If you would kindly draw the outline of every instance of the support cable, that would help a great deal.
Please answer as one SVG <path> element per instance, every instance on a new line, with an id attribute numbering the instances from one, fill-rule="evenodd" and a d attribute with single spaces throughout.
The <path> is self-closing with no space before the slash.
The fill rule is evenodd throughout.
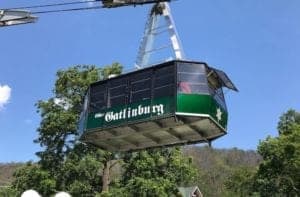
<path id="1" fill-rule="evenodd" d="M 46 4 L 27 6 L 16 7 L 1 9 L 4 10 L 16 10 L 33 9 L 62 6 L 73 5 L 83 4 L 87 3 L 102 2 L 106 0 L 86 0 L 84 1 L 77 1 L 61 3 Z M 49 13 L 66 12 L 77 11 L 84 10 L 88 10 L 106 8 L 111 8 L 111 7 L 104 5 L 100 5 L 102 6 L 91 6 L 85 7 L 58 9 L 48 10 L 34 11 L 29 13 L 32 14 L 45 14 Z M 125 2 L 119 5 L 116 5 L 116 7 L 122 6 L 126 6 L 142 4 L 146 4 L 160 2 L 160 0 L 146 0 L 143 2 L 144 1 L 139 2 L 135 0 L 131 1 L 133 2 L 128 1 L 127 3 L 125 0 Z M 173 0 L 161 0 L 163 2 L 168 2 Z M 174 0 L 172 1 L 177 1 L 175 0 Z"/>
<path id="2" fill-rule="evenodd" d="M 94 6 L 92 7 L 84 7 L 78 8 L 62 9 L 47 10 L 43 11 L 31 12 L 31 14 L 44 14 L 51 13 L 66 12 L 77 11 L 88 10 L 99 9 L 103 9 L 103 7 L 101 6 Z"/>
<path id="3" fill-rule="evenodd" d="M 47 4 L 39 5 L 27 6 L 21 7 L 7 8 L 4 10 L 15 10 L 28 9 L 43 8 L 48 7 L 61 6 L 70 5 L 81 4 L 95 2 L 100 1 L 102 0 L 88 0 L 84 1 L 79 1 L 69 2 L 61 3 Z"/>

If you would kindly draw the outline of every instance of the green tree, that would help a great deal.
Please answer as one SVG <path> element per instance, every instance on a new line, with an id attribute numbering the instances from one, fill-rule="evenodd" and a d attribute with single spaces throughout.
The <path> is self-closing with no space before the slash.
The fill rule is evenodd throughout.
<path id="1" fill-rule="evenodd" d="M 7 197 L 18 196 L 18 192 L 12 187 L 10 186 L 2 187 L 4 186 L 0 187 L 0 196 L 3 197 Z"/>
<path id="2" fill-rule="evenodd" d="M 87 150 L 84 144 L 77 144 L 74 148 L 68 155 L 57 177 L 57 180 L 62 190 L 70 192 L 74 196 L 94 196 L 97 192 L 101 191 L 101 169 L 103 165 L 103 151 L 94 149 L 95 150 Z"/>
<path id="3" fill-rule="evenodd" d="M 300 170 L 300 128 L 299 113 L 293 110 L 289 110 L 288 112 L 282 115 L 278 124 L 279 136 L 277 137 L 267 137 L 267 139 L 261 142 L 258 147 L 258 151 L 261 155 L 263 157 L 263 161 L 260 165 L 257 173 L 255 177 L 256 184 L 255 189 L 259 192 L 261 196 L 274 196 L 278 195 L 283 196 L 296 196 L 300 194 L 300 178 L 299 174 Z"/>
<path id="4" fill-rule="evenodd" d="M 101 68 L 97 68 L 94 66 L 76 66 L 63 70 L 58 71 L 54 89 L 53 91 L 54 95 L 50 99 L 40 101 L 36 104 L 42 120 L 38 129 L 38 138 L 34 141 L 40 144 L 43 150 L 37 153 L 40 159 L 38 165 L 28 166 L 18 171 L 15 175 L 16 180 L 13 185 L 20 193 L 29 188 L 35 189 L 45 196 L 50 196 L 53 192 L 62 190 L 69 191 L 75 196 L 93 196 L 103 188 L 101 178 L 105 168 L 107 160 L 111 158 L 106 156 L 111 154 L 109 153 L 77 142 L 76 138 L 78 138 L 77 125 L 82 107 L 84 96 L 89 85 L 93 82 L 107 78 L 111 73 L 120 74 L 122 70 L 122 66 L 117 63 Z M 32 180 L 31 176 L 35 177 Z"/>
<path id="5" fill-rule="evenodd" d="M 278 129 L 279 134 L 288 134 L 291 130 L 292 132 L 291 127 L 295 124 L 300 124 L 300 113 L 295 111 L 296 110 L 290 109 L 280 117 L 280 120 L 277 127 Z"/>
<path id="6" fill-rule="evenodd" d="M 41 169 L 39 165 L 29 162 L 23 167 L 19 169 L 14 173 L 14 177 L 16 177 L 12 184 L 13 188 L 17 191 L 17 196 L 21 196 L 19 195 L 26 190 L 31 189 L 37 190 L 41 194 L 44 196 L 48 196 L 56 191 L 56 180 L 50 175 L 49 171 Z"/>
<path id="7" fill-rule="evenodd" d="M 262 157 L 262 161 L 259 166 L 258 170 L 253 171 L 253 170 L 245 168 L 235 171 L 226 183 L 226 187 L 235 194 L 241 196 L 251 196 L 258 195 L 263 197 L 274 196 L 298 196 L 300 193 L 300 178 L 299 174 L 300 170 L 300 114 L 294 110 L 289 110 L 281 116 L 278 125 L 278 129 L 279 137 L 267 137 L 266 140 L 260 142 L 258 148 L 258 152 Z"/>
<path id="8" fill-rule="evenodd" d="M 144 151 L 128 154 L 124 159 L 124 171 L 123 178 L 121 184 L 127 192 L 127 196 L 168 196 L 172 195 L 177 194 L 177 186 L 186 186 L 190 184 L 194 185 L 197 175 L 197 170 L 193 166 L 191 158 L 187 158 L 183 156 L 181 150 L 178 148 L 163 148 L 163 149 Z"/>
<path id="9" fill-rule="evenodd" d="M 256 169 L 254 169 L 247 167 L 241 167 L 234 169 L 230 177 L 225 181 L 225 185 L 226 189 L 227 189 L 233 193 L 231 195 L 244 197 L 251 196 L 255 196 L 255 193 L 253 192 L 254 188 L 254 178 L 256 171 Z"/>
<path id="10" fill-rule="evenodd" d="M 261 142 L 258 148 L 258 152 L 262 155 L 263 159 L 262 163 L 259 167 L 256 177 L 256 187 L 262 196 L 278 195 L 295 196 L 300 193 L 300 178 L 299 174 L 300 170 L 300 125 L 294 125 L 289 128 L 288 134 L 282 134 L 275 138 L 269 137 L 264 141 Z"/>
<path id="11" fill-rule="evenodd" d="M 90 83 L 99 80 L 99 70 L 94 66 L 77 66 L 64 70 L 59 70 L 57 73 L 57 78 L 54 89 L 54 96 L 46 101 L 40 101 L 37 103 L 37 107 L 42 119 L 38 131 L 39 137 L 34 141 L 39 144 L 45 149 L 37 154 L 40 158 L 39 163 L 43 169 L 50 171 L 50 175 L 56 176 L 63 164 L 66 156 L 72 149 L 74 146 L 74 139 L 77 134 L 77 122 L 79 118 L 83 97 Z"/>

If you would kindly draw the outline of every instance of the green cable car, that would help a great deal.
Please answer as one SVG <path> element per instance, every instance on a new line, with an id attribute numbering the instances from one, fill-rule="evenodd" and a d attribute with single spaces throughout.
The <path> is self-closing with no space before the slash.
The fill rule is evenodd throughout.
<path id="1" fill-rule="evenodd" d="M 80 123 L 81 141 L 92 144 L 103 149 L 111 151 L 131 151 L 156 147 L 177 145 L 184 144 L 193 144 L 201 142 L 210 142 L 217 138 L 226 134 L 228 115 L 223 90 L 224 87 L 237 91 L 235 86 L 224 72 L 211 67 L 205 63 L 199 62 L 180 60 L 175 60 L 145 68 L 91 84 L 86 95 Z"/>
<path id="2" fill-rule="evenodd" d="M 79 128 L 80 132 L 80 140 L 112 152 L 141 150 L 156 147 L 161 147 L 185 144 L 193 144 L 203 142 L 210 142 L 226 134 L 228 114 L 223 91 L 224 87 L 237 91 L 237 89 L 224 72 L 211 67 L 205 63 L 185 60 L 185 56 L 183 50 L 168 3 L 171 0 L 108 0 L 103 2 L 103 7 L 112 8 L 130 5 L 134 6 L 142 4 L 154 3 L 149 13 L 145 28 L 144 35 L 141 41 L 135 66 L 138 70 L 91 84 L 86 95 Z M 172 61 L 164 61 L 168 55 L 165 50 L 171 47 L 173 54 Z M 165 57 L 157 63 L 148 63 L 161 56 Z M 165 33 L 169 36 L 169 42 L 165 44 L 161 38 L 165 38 Z"/>

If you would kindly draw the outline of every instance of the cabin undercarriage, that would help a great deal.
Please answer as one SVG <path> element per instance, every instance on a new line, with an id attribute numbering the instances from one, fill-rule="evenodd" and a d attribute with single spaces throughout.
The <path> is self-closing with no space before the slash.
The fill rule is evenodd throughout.
<path id="1" fill-rule="evenodd" d="M 178 145 L 187 144 L 192 144 L 202 142 L 206 142 L 208 143 L 213 140 L 226 134 L 225 130 L 210 117 L 192 116 L 172 116 L 163 118 L 150 120 L 133 124 L 130 124 L 123 126 L 97 130 L 93 130 L 85 133 L 81 140 L 86 143 L 89 143 L 106 150 L 113 151 L 132 151 L 141 149 L 145 149 L 157 147 Z"/>

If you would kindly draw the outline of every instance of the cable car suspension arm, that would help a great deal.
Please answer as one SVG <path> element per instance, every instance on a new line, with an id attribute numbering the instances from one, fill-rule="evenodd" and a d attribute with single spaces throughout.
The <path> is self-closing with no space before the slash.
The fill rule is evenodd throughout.
<path id="1" fill-rule="evenodd" d="M 175 59 L 179 60 L 180 59 L 184 59 L 185 57 L 182 45 L 181 44 L 172 15 L 170 11 L 170 8 L 167 2 L 159 3 L 154 5 L 150 12 L 146 25 L 143 38 L 140 45 L 136 62 L 135 67 L 139 69 L 146 66 L 150 66 L 150 55 L 155 52 L 161 49 L 165 48 L 166 45 L 162 47 L 154 48 L 154 43 L 155 39 L 158 35 L 158 34 L 162 33 L 166 31 L 169 33 L 169 37 L 171 42 L 172 49 L 175 55 Z M 165 19 L 165 26 L 159 26 L 159 22 L 160 18 Z M 160 30 L 159 32 L 156 30 Z"/>
<path id="2" fill-rule="evenodd" d="M 37 17 L 31 15 L 31 13 L 26 11 L 16 10 L 0 10 L 0 27 L 8 26 L 12 25 L 16 25 L 28 23 L 32 23 L 36 21 L 37 19 Z"/>

